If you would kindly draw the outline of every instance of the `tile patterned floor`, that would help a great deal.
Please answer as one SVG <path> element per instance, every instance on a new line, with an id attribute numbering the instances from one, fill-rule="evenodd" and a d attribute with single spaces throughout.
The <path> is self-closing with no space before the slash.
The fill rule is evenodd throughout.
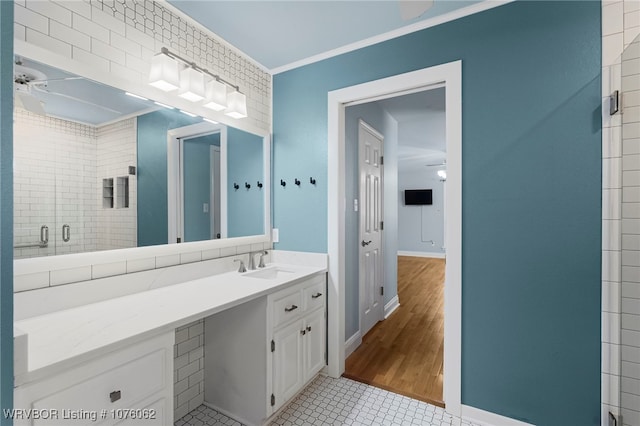
<path id="1" fill-rule="evenodd" d="M 353 425 L 351 426 L 406 425 L 453 426 L 455 420 L 441 408 L 403 396 L 344 378 L 335 379 L 319 375 L 270 425 L 280 426 Z M 175 422 L 175 426 L 242 426 L 239 422 L 229 418 L 208 407 L 202 405 Z M 461 426 L 478 426 L 462 420 Z"/>

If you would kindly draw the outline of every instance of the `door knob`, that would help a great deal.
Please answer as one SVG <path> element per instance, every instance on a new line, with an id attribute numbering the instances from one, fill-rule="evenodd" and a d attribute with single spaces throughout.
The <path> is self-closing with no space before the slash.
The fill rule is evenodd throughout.
<path id="1" fill-rule="evenodd" d="M 368 245 L 373 241 L 369 240 L 371 241 L 366 241 L 362 240 L 361 244 L 363 248 L 364 247 Z"/>

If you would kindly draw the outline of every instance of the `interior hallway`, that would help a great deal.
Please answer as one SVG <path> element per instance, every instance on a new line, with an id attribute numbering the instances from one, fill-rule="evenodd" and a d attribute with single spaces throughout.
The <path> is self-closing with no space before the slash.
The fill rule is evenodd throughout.
<path id="1" fill-rule="evenodd" d="M 400 307 L 385 320 L 378 323 L 363 338 L 362 344 L 346 359 L 344 376 L 371 385 L 443 407 L 443 354 L 444 332 L 444 259 L 398 256 L 398 291 Z"/>

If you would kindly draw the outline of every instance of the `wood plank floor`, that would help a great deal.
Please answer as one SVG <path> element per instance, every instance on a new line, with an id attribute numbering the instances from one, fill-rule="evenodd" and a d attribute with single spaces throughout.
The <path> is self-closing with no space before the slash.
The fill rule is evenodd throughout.
<path id="1" fill-rule="evenodd" d="M 398 256 L 398 290 L 400 306 L 389 318 L 376 324 L 364 337 L 362 345 L 346 360 L 345 377 L 375 386 L 420 400 L 444 407 L 442 390 L 443 380 L 444 304 L 444 259 L 423 258 Z"/>

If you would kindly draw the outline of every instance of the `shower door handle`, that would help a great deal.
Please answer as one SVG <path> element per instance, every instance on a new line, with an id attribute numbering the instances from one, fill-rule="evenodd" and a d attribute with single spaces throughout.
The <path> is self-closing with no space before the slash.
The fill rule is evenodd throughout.
<path id="1" fill-rule="evenodd" d="M 63 242 L 67 242 L 70 241 L 70 227 L 68 224 L 64 224 L 62 227 L 62 236 Z"/>
<path id="2" fill-rule="evenodd" d="M 47 244 L 49 239 L 49 231 L 48 226 L 44 225 L 42 225 L 40 231 L 40 245 L 44 247 L 46 247 Z"/>

